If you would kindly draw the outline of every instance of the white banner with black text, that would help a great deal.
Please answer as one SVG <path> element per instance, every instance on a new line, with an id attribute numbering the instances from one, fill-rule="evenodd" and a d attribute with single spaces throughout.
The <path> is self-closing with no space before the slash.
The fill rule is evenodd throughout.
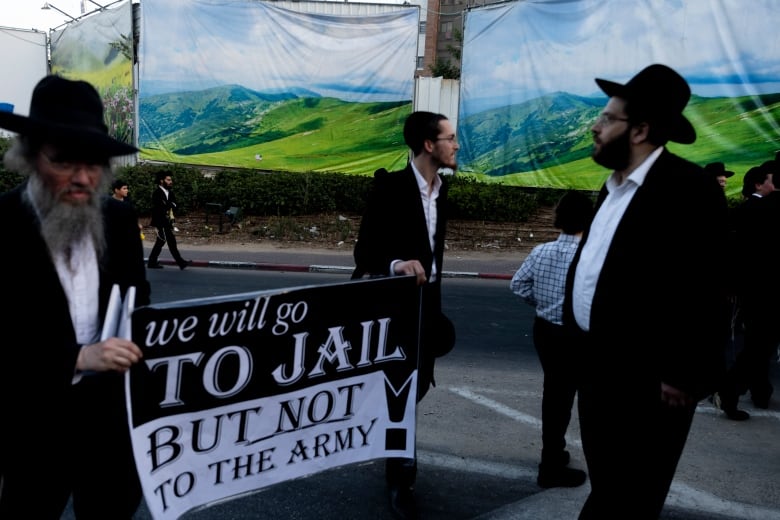
<path id="1" fill-rule="evenodd" d="M 144 359 L 127 374 L 127 398 L 134 453 L 147 504 L 155 519 L 173 519 L 192 509 L 331 468 L 383 457 L 414 457 L 420 292 L 412 277 L 398 277 L 250 293 L 153 305 L 136 309 L 132 315 L 132 338 L 144 351 Z"/>

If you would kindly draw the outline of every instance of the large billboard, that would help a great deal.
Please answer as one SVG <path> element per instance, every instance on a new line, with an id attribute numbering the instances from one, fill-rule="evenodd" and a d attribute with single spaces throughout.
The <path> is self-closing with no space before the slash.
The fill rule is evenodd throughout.
<path id="1" fill-rule="evenodd" d="M 371 173 L 378 167 L 401 168 L 408 157 L 401 133 L 403 119 L 411 112 L 417 51 L 419 10 L 418 6 L 377 5 L 370 8 L 348 3 L 320 2 L 270 2 L 242 0 L 146 0 L 142 3 L 139 96 L 139 143 L 143 159 L 190 164 L 239 167 L 280 171 L 329 171 L 351 173 Z M 320 4 L 331 9 L 305 9 L 308 4 Z"/>
<path id="2" fill-rule="evenodd" d="M 620 0 L 526 0 L 468 10 L 465 20 L 459 116 L 460 170 L 487 180 L 517 185 L 564 188 L 597 189 L 609 173 L 590 159 L 592 144 L 590 128 L 607 100 L 594 81 L 597 77 L 624 83 L 648 64 L 662 63 L 673 67 L 689 81 L 693 94 L 685 113 L 697 129 L 697 143 L 674 150 L 700 165 L 720 160 L 739 175 L 729 185 L 730 192 L 738 192 L 742 184 L 738 179 L 749 168 L 771 158 L 780 147 L 780 40 L 777 35 L 777 0 L 729 0 L 715 1 L 648 0 L 640 2 Z"/>

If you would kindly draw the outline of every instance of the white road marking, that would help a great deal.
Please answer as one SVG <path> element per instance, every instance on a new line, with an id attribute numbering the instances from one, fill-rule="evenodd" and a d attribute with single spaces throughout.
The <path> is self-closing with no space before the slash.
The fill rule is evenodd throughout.
<path id="1" fill-rule="evenodd" d="M 536 478 L 536 468 L 532 469 L 518 466 L 474 459 L 470 459 L 444 454 L 426 451 L 419 451 L 417 456 L 420 463 L 457 471 L 467 473 L 477 473 L 511 480 L 528 479 L 532 480 Z"/>
<path id="2" fill-rule="evenodd" d="M 678 482 L 673 482 L 666 500 L 667 505 L 690 510 L 694 510 L 716 514 L 729 518 L 748 520 L 777 520 L 780 516 L 780 511 L 748 504 L 725 500 L 706 492 L 691 487 L 686 484 Z"/>
<path id="3" fill-rule="evenodd" d="M 541 431 L 542 424 L 541 420 L 532 415 L 521 412 L 496 401 L 476 393 L 465 387 L 448 387 L 450 391 L 464 398 L 486 407 L 498 413 L 518 422 L 534 427 Z M 566 438 L 567 445 L 576 447 L 581 449 L 581 441 L 577 438 L 572 438 L 567 435 Z"/>
<path id="4" fill-rule="evenodd" d="M 674 480 L 666 501 L 667 505 L 683 509 L 720 515 L 728 518 L 744 520 L 777 520 L 780 516 L 780 511 L 773 509 L 727 500 Z M 481 473 L 510 479 L 527 478 L 535 478 L 536 470 L 491 462 L 468 459 L 430 452 L 419 452 L 418 457 L 421 462 L 458 471 Z M 511 419 L 541 430 L 541 421 L 534 416 L 521 412 L 487 397 L 467 387 L 449 387 L 448 390 L 466 399 L 483 406 Z M 697 406 L 697 413 L 718 414 L 723 412 L 711 405 L 703 403 Z M 750 410 L 751 415 L 774 418 L 780 421 L 780 413 L 761 410 Z M 511 513 L 512 505 L 497 511 L 495 518 L 511 518 L 515 516 Z M 530 498 L 516 502 L 518 510 L 530 507 Z M 575 445 L 581 449 L 581 442 L 577 439 L 567 438 L 567 444 Z M 480 516 L 480 519 L 490 519 L 492 514 Z M 485 393 L 497 393 L 486 389 Z M 571 513 L 576 516 L 576 510 Z M 575 502 L 574 507 L 579 507 Z"/>

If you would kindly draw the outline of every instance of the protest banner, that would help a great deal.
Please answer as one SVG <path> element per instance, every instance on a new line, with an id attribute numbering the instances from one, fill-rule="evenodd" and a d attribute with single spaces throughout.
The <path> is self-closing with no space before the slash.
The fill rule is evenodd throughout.
<path id="1" fill-rule="evenodd" d="M 154 519 L 173 519 L 195 508 L 336 467 L 383 457 L 414 457 L 420 294 L 413 277 L 394 277 L 242 294 L 152 305 L 135 309 L 131 320 L 132 340 L 142 348 L 144 357 L 126 376 L 128 413 L 135 457 L 147 504 Z"/>

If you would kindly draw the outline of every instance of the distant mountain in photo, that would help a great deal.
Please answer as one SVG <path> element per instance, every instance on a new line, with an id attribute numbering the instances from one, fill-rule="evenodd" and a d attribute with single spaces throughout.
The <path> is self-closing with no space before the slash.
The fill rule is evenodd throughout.
<path id="1" fill-rule="evenodd" d="M 519 104 L 494 108 L 459 119 L 459 133 L 461 148 L 458 156 L 462 171 L 497 177 L 516 173 L 533 172 L 575 161 L 589 156 L 592 150 L 591 126 L 605 105 L 605 97 L 584 97 L 557 91 Z M 724 136 L 740 146 L 741 150 L 720 150 L 730 153 L 746 153 L 751 144 L 757 145 L 750 151 L 758 157 L 770 152 L 771 143 L 764 143 L 759 130 L 765 128 L 768 135 L 773 135 L 770 122 L 780 120 L 780 94 L 769 94 L 758 96 L 705 98 L 693 95 L 686 110 L 699 132 L 697 146 L 718 148 L 723 146 Z"/>
<path id="2" fill-rule="evenodd" d="M 493 176 L 497 176 L 524 171 L 534 171 L 550 161 L 558 163 L 587 156 L 590 152 L 590 136 L 582 130 L 594 119 L 604 105 L 604 98 L 588 98 L 559 92 L 532 99 L 523 103 L 491 109 L 459 120 L 461 143 L 459 162 L 471 169 Z"/>
<path id="3" fill-rule="evenodd" d="M 189 92 L 177 92 L 148 96 L 141 99 L 139 110 L 140 119 L 143 123 L 139 130 L 139 143 L 141 147 L 163 148 L 175 153 L 189 155 L 229 150 L 281 138 L 280 131 L 272 128 L 264 128 L 263 116 L 273 108 L 288 101 L 301 99 L 300 94 L 308 94 L 307 99 L 317 99 L 316 94 L 299 90 L 298 93 L 286 92 L 262 93 L 237 85 L 227 85 Z"/>
<path id="4" fill-rule="evenodd" d="M 323 162 L 327 164 L 337 154 L 372 157 L 382 153 L 405 152 L 398 119 L 411 105 L 411 100 L 384 102 L 351 102 L 328 97 L 303 89 L 269 92 L 259 92 L 237 85 L 227 85 L 196 91 L 162 94 L 144 97 L 140 103 L 139 145 L 148 155 L 159 158 L 175 156 L 192 163 L 218 163 L 231 164 L 244 158 L 272 152 L 277 161 L 284 155 L 289 158 L 297 157 L 314 167 Z"/>

